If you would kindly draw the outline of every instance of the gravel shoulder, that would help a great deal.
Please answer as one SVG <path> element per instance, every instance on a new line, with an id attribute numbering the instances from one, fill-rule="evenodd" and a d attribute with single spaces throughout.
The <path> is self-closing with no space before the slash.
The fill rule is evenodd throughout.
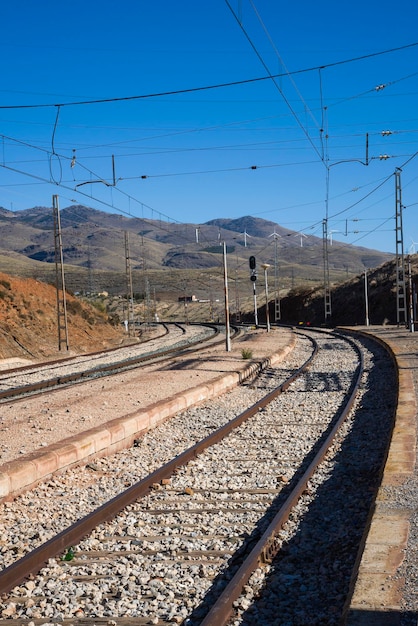
<path id="1" fill-rule="evenodd" d="M 232 342 L 231 352 L 227 352 L 224 345 L 214 346 L 191 355 L 186 355 L 118 375 L 99 379 L 17 402 L 3 404 L 0 408 L 0 473 L 3 465 L 15 460 L 23 460 L 26 456 L 40 451 L 45 452 L 48 447 L 63 440 L 150 406 L 184 391 L 214 380 L 224 374 L 242 371 L 250 363 L 242 357 L 242 349 L 251 350 L 253 362 L 260 361 L 292 345 L 292 332 L 289 328 L 272 329 L 270 333 L 260 329 L 247 331 L 243 336 Z"/>
<path id="2" fill-rule="evenodd" d="M 31 455 L 48 450 L 53 444 L 91 429 L 122 418 L 133 411 L 144 409 L 154 404 L 168 399 L 174 395 L 233 372 L 241 371 L 249 364 L 241 355 L 243 348 L 253 351 L 253 361 L 260 361 L 292 346 L 292 331 L 288 329 L 272 329 L 271 334 L 260 329 L 248 331 L 241 339 L 233 342 L 231 352 L 227 352 L 223 344 L 195 354 L 191 354 L 109 378 L 104 378 L 51 393 L 45 396 L 2 405 L 0 409 L 0 471 L 8 462 L 24 460 Z M 418 471 L 416 462 L 406 479 L 396 483 L 383 482 L 380 492 L 383 497 L 378 505 L 379 512 L 385 515 L 389 513 L 391 524 L 396 510 L 408 515 L 408 537 L 401 559 L 393 575 L 375 576 L 377 587 L 368 586 L 370 604 L 359 602 L 356 619 L 349 624 L 369 623 L 372 616 L 382 619 L 387 612 L 389 617 L 398 617 L 397 623 L 406 626 L 416 624 L 418 605 L 418 527 L 417 523 Z M 358 327 L 358 329 L 379 337 L 393 348 L 397 357 L 400 370 L 408 373 L 411 382 L 408 391 L 418 402 L 418 335 L 397 327 Z M 386 604 L 386 588 L 399 590 L 401 596 Z M 359 622 L 359 612 L 366 621 Z M 415 442 L 417 421 L 415 414 Z"/>
<path id="3" fill-rule="evenodd" d="M 192 355 L 188 355 L 108 378 L 103 378 L 34 398 L 0 406 L 0 473 L 5 464 L 15 461 L 23 461 L 31 455 L 47 451 L 49 447 L 69 437 L 75 436 L 123 417 L 132 412 L 146 408 L 181 392 L 201 385 L 233 372 L 241 371 L 248 365 L 248 361 L 243 359 L 241 352 L 244 348 L 253 351 L 253 361 L 260 361 L 292 346 L 292 329 L 274 329 L 269 333 L 262 329 L 248 331 L 244 336 L 233 342 L 231 352 L 227 352 L 223 344 Z M 414 451 L 415 464 L 407 479 L 400 484 L 383 485 L 382 492 L 384 499 L 381 509 L 396 508 L 408 514 L 408 538 L 402 561 L 393 578 L 401 592 L 402 626 L 416 625 L 418 605 L 418 524 L 417 513 L 418 491 L 418 472 L 415 446 Z M 376 336 L 388 343 L 395 351 L 400 369 L 410 373 L 412 387 L 408 390 L 418 402 L 418 333 L 412 333 L 402 328 L 380 326 L 355 328 Z M 415 414 L 415 442 L 417 435 L 417 418 Z"/>

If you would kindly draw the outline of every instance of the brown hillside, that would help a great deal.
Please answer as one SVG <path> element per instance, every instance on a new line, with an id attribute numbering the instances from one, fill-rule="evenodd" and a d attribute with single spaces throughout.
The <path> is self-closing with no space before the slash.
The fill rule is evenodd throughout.
<path id="1" fill-rule="evenodd" d="M 389 262 L 367 272 L 368 315 L 370 324 L 374 325 L 391 324 L 397 324 L 396 262 Z M 364 273 L 339 285 L 334 286 L 331 290 L 332 316 L 328 323 L 332 325 L 364 325 L 366 316 Z M 317 327 L 324 323 L 324 295 L 322 285 L 313 288 L 303 287 L 290 291 L 282 301 L 282 321 L 289 323 L 309 322 Z M 405 304 L 409 316 L 410 303 L 413 303 L 413 311 L 416 316 L 416 296 L 418 289 L 418 255 L 409 256 L 411 276 L 411 282 L 414 286 L 410 301 L 409 287 L 409 270 L 405 274 L 406 287 Z"/>
<path id="2" fill-rule="evenodd" d="M 56 291 L 55 286 L 32 279 L 24 279 L 0 273 L 0 360 L 15 357 L 30 359 L 45 359 L 95 351 L 105 348 L 119 345 L 125 339 L 122 330 L 111 325 L 106 315 L 89 305 L 68 294 L 66 299 L 67 307 L 69 350 L 59 351 L 58 346 Z"/>

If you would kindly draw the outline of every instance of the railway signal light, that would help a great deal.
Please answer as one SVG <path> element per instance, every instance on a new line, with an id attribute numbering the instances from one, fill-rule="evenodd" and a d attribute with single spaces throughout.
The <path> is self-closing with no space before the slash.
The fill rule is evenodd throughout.
<path id="1" fill-rule="evenodd" d="M 256 260 L 255 256 L 250 256 L 249 259 L 249 266 L 251 271 L 250 280 L 254 282 L 255 282 L 257 278 L 256 267 Z"/>

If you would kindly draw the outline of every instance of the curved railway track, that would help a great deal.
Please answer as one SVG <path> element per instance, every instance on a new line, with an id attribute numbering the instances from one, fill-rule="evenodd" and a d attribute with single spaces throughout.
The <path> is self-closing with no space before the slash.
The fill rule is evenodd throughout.
<path id="1" fill-rule="evenodd" d="M 0 403 L 5 402 L 54 389 L 104 376 L 114 375 L 147 364 L 185 353 L 190 350 L 197 350 L 199 346 L 204 347 L 210 342 L 222 342 L 219 338 L 219 328 L 212 325 L 190 325 L 186 327 L 174 323 L 161 325 L 165 331 L 161 336 L 141 343 L 81 356 L 66 358 L 8 370 L 0 372 Z"/>
<path id="2" fill-rule="evenodd" d="M 13 546 L 3 548 L 4 561 L 10 564 L 0 573 L 0 590 L 3 600 L 0 610 L 10 624 L 55 622 L 91 624 L 180 624 L 220 626 L 229 622 L 287 624 L 285 603 L 283 620 L 246 616 L 249 598 L 261 595 L 263 573 L 272 571 L 277 560 L 285 560 L 294 537 L 317 502 L 319 493 L 346 461 L 341 456 L 348 440 L 348 456 L 355 454 L 362 474 L 350 506 L 356 517 L 355 539 L 350 544 L 343 586 L 334 602 L 340 607 L 322 621 L 298 619 L 297 624 L 338 623 L 348 589 L 391 428 L 391 410 L 379 414 L 380 442 L 366 451 L 366 441 L 352 442 L 356 420 L 362 421 L 362 405 L 373 370 L 377 347 L 370 349 L 334 333 L 297 333 L 306 364 L 297 368 L 290 361 L 280 368 L 266 370 L 255 385 L 258 400 L 216 429 L 209 404 L 193 411 L 197 434 L 201 424 L 213 432 L 197 441 L 160 467 L 155 460 L 155 469 L 148 475 L 23 556 L 14 561 Z M 254 591 L 249 591 L 251 575 L 255 576 Z M 362 352 L 369 354 L 364 372 Z M 327 516 L 332 517 L 332 504 L 327 503 Z M 298 577 L 294 572 L 283 586 Z M 141 444 L 131 452 L 141 455 Z M 382 402 L 391 405 L 382 390 Z M 367 428 L 377 428 L 374 420 Z M 369 473 L 369 479 L 365 481 L 362 473 Z"/>

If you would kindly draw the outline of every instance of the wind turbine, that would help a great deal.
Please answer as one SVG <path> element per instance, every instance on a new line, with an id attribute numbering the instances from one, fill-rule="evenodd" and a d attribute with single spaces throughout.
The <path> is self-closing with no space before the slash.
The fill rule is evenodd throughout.
<path id="1" fill-rule="evenodd" d="M 416 252 L 416 247 L 414 246 L 418 245 L 418 242 L 415 242 L 411 237 L 411 245 L 408 250 L 409 254 L 415 254 Z"/>
<path id="2" fill-rule="evenodd" d="M 300 247 L 303 247 L 303 237 L 306 238 L 308 237 L 304 234 L 300 232 L 298 232 L 294 235 L 295 237 L 300 236 Z"/>
<path id="3" fill-rule="evenodd" d="M 273 233 L 269 235 L 269 237 L 273 237 L 275 239 L 273 240 L 278 240 L 276 239 L 281 238 L 281 235 L 276 232 L 274 228 L 274 232 Z"/>
<path id="4" fill-rule="evenodd" d="M 330 244 L 332 247 L 332 234 L 340 231 L 338 230 L 331 230 L 328 232 L 328 236 L 330 240 Z"/>
<path id="5" fill-rule="evenodd" d="M 244 235 L 244 247 L 247 247 L 247 237 L 251 237 L 251 235 L 250 235 L 246 232 L 246 228 L 243 233 L 240 234 Z"/>

